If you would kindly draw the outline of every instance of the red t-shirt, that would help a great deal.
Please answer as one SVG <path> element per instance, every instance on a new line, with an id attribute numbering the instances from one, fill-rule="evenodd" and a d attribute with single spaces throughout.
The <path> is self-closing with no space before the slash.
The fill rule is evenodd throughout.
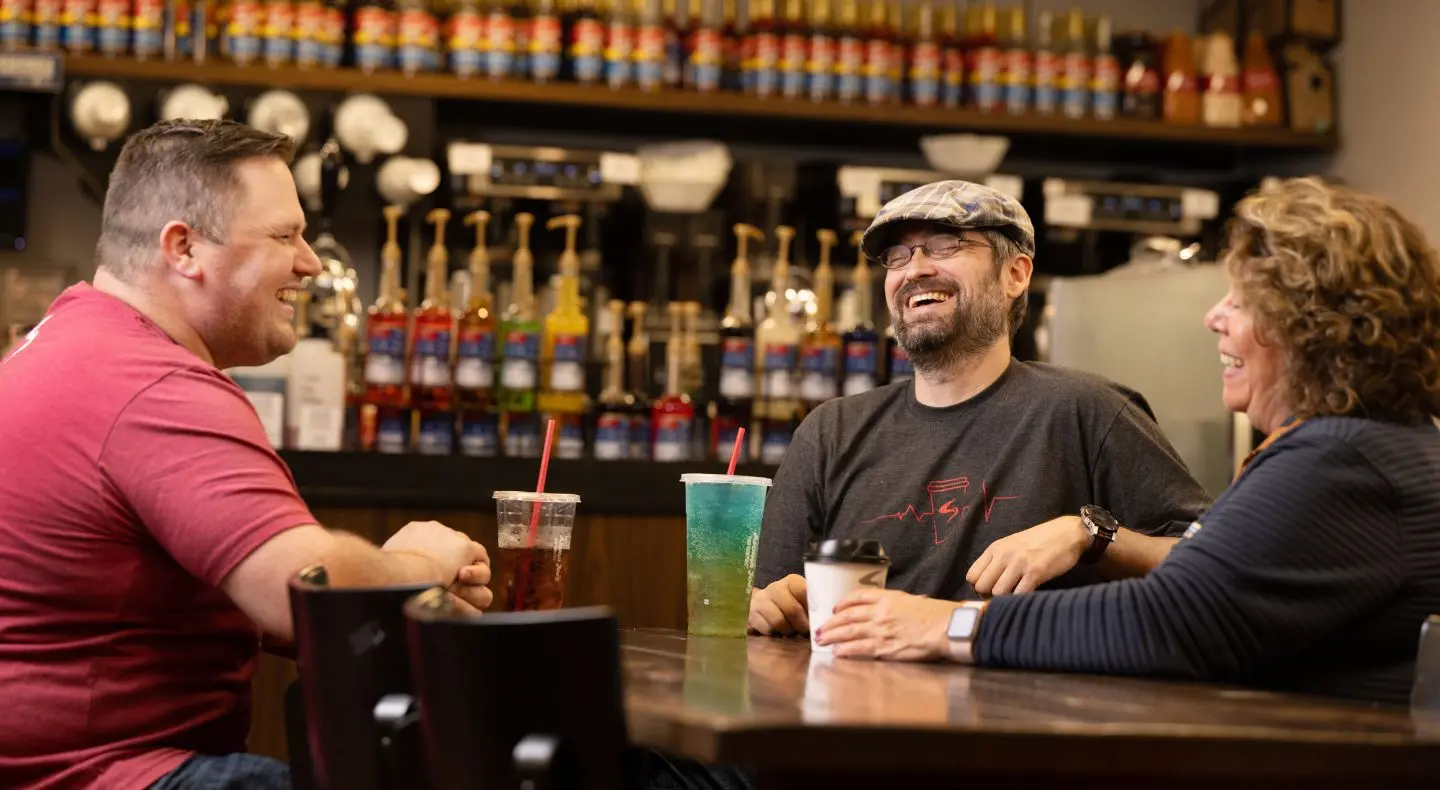
<path id="1" fill-rule="evenodd" d="M 220 754 L 244 751 L 249 723 L 250 681 L 260 644 L 260 631 L 218 587 L 247 554 L 285 529 L 315 522 L 243 391 L 221 372 L 190 353 L 130 306 L 83 283 L 66 289 L 28 339 L 22 339 L 0 365 L 0 707 L 0 788 L 145 788 L 194 753 Z"/>

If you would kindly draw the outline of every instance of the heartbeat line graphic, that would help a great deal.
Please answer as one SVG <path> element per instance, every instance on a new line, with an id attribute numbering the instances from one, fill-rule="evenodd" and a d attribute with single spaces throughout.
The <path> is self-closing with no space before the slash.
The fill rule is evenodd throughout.
<path id="1" fill-rule="evenodd" d="M 910 518 L 922 524 L 930 520 L 935 546 L 945 542 L 953 533 L 953 529 L 947 530 L 945 536 L 941 538 L 941 516 L 947 528 L 970 508 L 970 502 L 956 507 L 956 497 L 946 495 L 958 490 L 962 497 L 968 495 L 970 484 L 968 477 L 958 477 L 943 480 L 931 481 L 926 484 L 929 507 L 927 511 L 921 511 L 912 504 L 899 511 L 887 514 L 862 522 L 867 524 L 890 520 L 901 521 Z M 982 480 L 982 501 L 984 522 L 988 523 L 996 504 L 1005 500 L 1018 500 L 1020 496 L 992 496 L 988 489 L 988 484 Z M 941 500 L 937 506 L 937 499 Z"/>

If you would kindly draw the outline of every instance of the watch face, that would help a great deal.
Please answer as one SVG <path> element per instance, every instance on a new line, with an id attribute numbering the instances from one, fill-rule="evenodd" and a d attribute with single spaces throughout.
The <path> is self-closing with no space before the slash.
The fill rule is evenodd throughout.
<path id="1" fill-rule="evenodd" d="M 947 634 L 950 639 L 971 639 L 975 632 L 980 613 L 978 609 L 966 606 L 962 606 L 954 610 L 951 617 Z"/>
<path id="2" fill-rule="evenodd" d="M 1083 515 L 1099 529 L 1108 533 L 1112 533 L 1118 530 L 1119 524 L 1112 514 L 1102 508 L 1091 506 L 1086 506 L 1083 510 Z"/>

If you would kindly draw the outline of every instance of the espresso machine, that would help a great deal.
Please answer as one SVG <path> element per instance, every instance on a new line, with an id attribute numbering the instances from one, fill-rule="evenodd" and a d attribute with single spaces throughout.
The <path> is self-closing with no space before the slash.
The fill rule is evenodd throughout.
<path id="1" fill-rule="evenodd" d="M 1248 453 L 1252 443 L 1248 429 L 1223 406 L 1215 337 L 1202 324 L 1203 315 L 1229 288 L 1225 271 L 1205 251 L 1204 240 L 1215 230 L 1219 199 L 1215 192 L 1170 186 L 1046 179 L 1041 190 L 1044 201 L 1029 316 L 1025 328 L 1038 360 L 1099 374 L 1142 393 L 1154 412 L 1162 429 L 1193 474 L 1213 494 L 1228 486 L 1238 459 Z"/>

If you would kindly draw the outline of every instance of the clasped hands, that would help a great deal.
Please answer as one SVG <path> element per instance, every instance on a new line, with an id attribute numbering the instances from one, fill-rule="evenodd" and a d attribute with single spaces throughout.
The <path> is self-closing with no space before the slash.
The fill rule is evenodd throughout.
<path id="1" fill-rule="evenodd" d="M 865 588 L 853 592 L 837 603 L 832 616 L 815 635 L 817 643 L 829 645 L 837 656 L 916 661 L 935 660 L 948 654 L 947 626 L 956 603 L 898 591 Z M 1029 592 L 1076 566 L 1091 538 L 1078 516 L 1064 516 L 993 542 L 968 570 L 965 578 L 982 597 Z M 804 634 L 810 632 L 805 578 L 794 573 L 752 593 L 749 626 L 752 632 L 764 635 Z"/>

